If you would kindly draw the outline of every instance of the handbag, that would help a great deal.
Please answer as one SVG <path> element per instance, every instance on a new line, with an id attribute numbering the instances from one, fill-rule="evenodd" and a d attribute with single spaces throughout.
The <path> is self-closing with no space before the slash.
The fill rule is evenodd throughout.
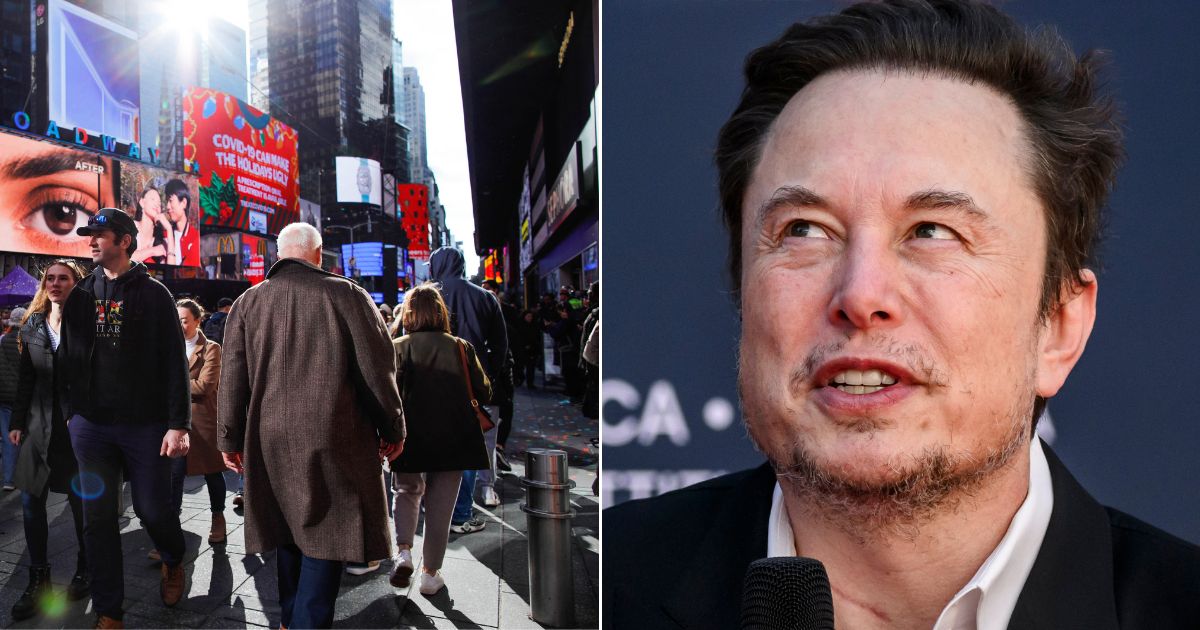
<path id="1" fill-rule="evenodd" d="M 495 427 L 495 423 L 486 408 L 481 405 L 475 396 L 472 385 L 465 350 L 463 344 L 456 342 L 463 370 L 464 378 L 471 405 L 479 422 L 482 432 L 487 432 Z"/>

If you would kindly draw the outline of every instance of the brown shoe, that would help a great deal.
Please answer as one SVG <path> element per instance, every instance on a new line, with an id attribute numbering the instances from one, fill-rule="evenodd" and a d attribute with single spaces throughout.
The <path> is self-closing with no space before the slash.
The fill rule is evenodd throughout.
<path id="1" fill-rule="evenodd" d="M 118 619 L 102 615 L 98 615 L 95 623 L 94 628 L 99 629 L 123 629 L 124 627 L 123 621 Z"/>
<path id="2" fill-rule="evenodd" d="M 227 536 L 227 530 L 226 521 L 223 513 L 213 513 L 212 518 L 213 518 L 208 541 L 211 544 L 221 544 L 226 542 Z"/>
<path id="3" fill-rule="evenodd" d="M 172 607 L 178 603 L 182 597 L 185 585 L 185 573 L 182 564 L 175 567 L 170 567 L 164 563 L 161 568 L 162 574 L 162 578 L 160 586 L 160 594 L 163 602 L 167 607 Z"/>

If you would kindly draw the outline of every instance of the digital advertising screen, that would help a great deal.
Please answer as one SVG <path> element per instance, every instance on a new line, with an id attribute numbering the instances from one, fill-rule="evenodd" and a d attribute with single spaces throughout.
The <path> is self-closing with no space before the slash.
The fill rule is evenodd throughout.
<path id="1" fill-rule="evenodd" d="M 363 158 L 339 156 L 335 158 L 337 202 L 342 203 L 351 203 L 372 204 L 378 206 L 382 206 L 382 185 L 380 163 L 374 160 Z"/>
<path id="2" fill-rule="evenodd" d="M 135 162 L 122 162 L 120 166 L 120 202 L 118 206 L 133 218 L 138 227 L 137 247 L 132 260 L 152 264 L 197 267 L 201 264 L 198 198 L 199 185 L 196 177 Z"/>
<path id="3" fill-rule="evenodd" d="M 0 251 L 84 258 L 90 257 L 89 238 L 75 234 L 77 228 L 86 225 L 90 217 L 101 208 L 117 205 L 121 166 L 115 157 L 75 150 L 51 142 L 0 132 Z"/>
<path id="4" fill-rule="evenodd" d="M 107 135 L 122 143 L 138 142 L 140 114 L 138 39 L 134 31 L 64 0 L 50 0 L 46 5 L 46 92 L 48 117 L 60 127 L 85 129 L 93 136 Z"/>
<path id="5" fill-rule="evenodd" d="M 397 203 L 401 219 L 401 225 L 409 240 L 409 255 L 413 260 L 427 261 L 430 255 L 429 244 L 428 187 L 421 184 L 397 184 Z"/>
<path id="6" fill-rule="evenodd" d="M 348 277 L 358 276 L 367 277 L 383 277 L 383 242 L 365 242 L 363 243 L 348 244 L 342 246 L 342 265 Z"/>
<path id="7" fill-rule="evenodd" d="M 201 225 L 214 225 L 275 236 L 286 225 L 300 219 L 298 135 L 295 130 L 231 95 L 206 88 L 193 87 L 186 90 L 183 98 L 184 120 L 184 169 L 197 175 L 200 183 L 199 204 Z"/>

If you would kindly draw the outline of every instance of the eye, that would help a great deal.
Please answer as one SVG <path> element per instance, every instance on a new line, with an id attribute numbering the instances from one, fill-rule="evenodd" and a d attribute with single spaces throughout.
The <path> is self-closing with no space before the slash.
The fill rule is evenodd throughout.
<path id="1" fill-rule="evenodd" d="M 823 228 L 816 224 L 805 220 L 797 220 L 789 223 L 785 229 L 785 236 L 790 237 L 831 239 L 829 235 Z"/>
<path id="2" fill-rule="evenodd" d="M 86 225 L 91 214 L 83 207 L 69 202 L 45 204 L 35 209 L 26 219 L 29 226 L 40 231 L 46 231 L 59 236 L 65 236 L 73 234 L 76 228 Z"/>
<path id="3" fill-rule="evenodd" d="M 57 189 L 43 192 L 39 197 L 34 199 L 21 221 L 26 227 L 47 236 L 58 237 L 73 237 L 76 229 L 85 225 L 95 211 L 96 201 L 85 194 L 69 189 Z"/>
<path id="4" fill-rule="evenodd" d="M 949 240 L 953 240 L 958 238 L 957 234 L 949 228 L 940 224 L 927 222 L 918 224 L 913 231 L 914 237 L 920 239 Z"/>

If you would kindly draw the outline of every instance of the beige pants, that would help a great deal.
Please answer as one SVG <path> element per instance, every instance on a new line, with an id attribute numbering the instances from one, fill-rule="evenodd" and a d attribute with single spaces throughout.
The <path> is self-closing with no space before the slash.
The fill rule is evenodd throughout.
<path id="1" fill-rule="evenodd" d="M 407 473 L 393 472 L 392 479 L 394 493 L 394 517 L 397 545 L 412 546 L 420 514 L 420 505 L 423 497 L 425 505 L 425 520 L 422 564 L 431 574 L 441 568 L 447 546 L 452 515 L 462 476 L 462 471 L 447 472 Z"/>

